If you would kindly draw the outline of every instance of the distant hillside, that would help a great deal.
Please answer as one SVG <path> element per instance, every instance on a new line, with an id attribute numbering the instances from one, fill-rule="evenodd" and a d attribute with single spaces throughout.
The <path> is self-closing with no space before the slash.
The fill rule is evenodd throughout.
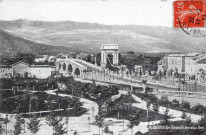
<path id="1" fill-rule="evenodd" d="M 36 42 L 31 41 L 18 37 L 12 35 L 2 30 L 0 30 L 0 52 L 2 52 L 6 50 L 7 48 L 11 48 L 14 52 L 28 53 L 37 54 L 52 54 L 61 53 L 59 52 L 67 53 L 71 51 L 71 48 L 59 46 L 52 46 L 44 44 L 38 43 L 34 43 Z"/>
<path id="2" fill-rule="evenodd" d="M 39 43 L 38 45 L 45 44 L 55 46 L 63 46 L 68 47 L 73 50 L 78 50 L 84 52 L 90 52 L 95 53 L 100 51 L 101 44 L 110 43 L 114 43 L 119 45 L 120 52 L 124 52 L 131 51 L 145 53 L 179 52 L 196 51 L 206 51 L 205 45 L 206 37 L 194 37 L 190 36 L 185 33 L 180 29 L 175 29 L 166 27 L 158 26 L 148 26 L 126 25 L 122 26 L 118 25 L 104 25 L 93 23 L 84 23 L 68 21 L 58 22 L 33 21 L 23 20 L 17 20 L 15 21 L 0 21 L 0 28 L 14 35 Z"/>

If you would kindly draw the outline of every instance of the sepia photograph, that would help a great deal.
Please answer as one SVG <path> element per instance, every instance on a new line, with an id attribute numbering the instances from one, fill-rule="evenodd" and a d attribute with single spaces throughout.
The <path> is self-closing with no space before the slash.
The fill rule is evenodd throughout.
<path id="1" fill-rule="evenodd" d="M 0 135 L 206 135 L 206 130 L 206 23 L 206 0 L 0 0 Z"/>

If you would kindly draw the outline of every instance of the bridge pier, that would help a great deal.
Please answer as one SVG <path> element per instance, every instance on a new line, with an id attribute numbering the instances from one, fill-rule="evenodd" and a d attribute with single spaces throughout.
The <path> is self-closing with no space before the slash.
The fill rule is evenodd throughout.
<path id="1" fill-rule="evenodd" d="M 131 92 L 133 92 L 133 86 L 131 84 Z"/>

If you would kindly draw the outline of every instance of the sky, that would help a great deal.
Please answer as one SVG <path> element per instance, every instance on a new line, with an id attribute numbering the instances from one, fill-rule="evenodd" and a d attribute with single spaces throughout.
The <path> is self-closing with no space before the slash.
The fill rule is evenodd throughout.
<path id="1" fill-rule="evenodd" d="M 173 13 L 172 0 L 0 0 L 0 20 L 12 20 L 23 19 L 45 21 L 63 21 L 68 20 L 80 22 L 87 22 L 104 24 L 109 25 L 132 25 L 130 24 L 136 25 L 165 26 L 172 27 L 173 23 Z"/>

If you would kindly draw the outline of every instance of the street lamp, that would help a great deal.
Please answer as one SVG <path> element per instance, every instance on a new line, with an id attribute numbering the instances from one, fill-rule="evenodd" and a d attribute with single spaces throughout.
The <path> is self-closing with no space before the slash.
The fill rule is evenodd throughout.
<path id="1" fill-rule="evenodd" d="M 89 125 L 89 132 L 90 130 L 90 116 L 88 117 Z"/>
<path id="2" fill-rule="evenodd" d="M 196 94 L 197 86 L 197 81 L 195 81 L 194 85 L 195 83 L 195 92 Z"/>
<path id="3" fill-rule="evenodd" d="M 66 121 L 67 127 L 67 135 L 69 131 L 68 123 L 69 125 L 69 118 L 67 116 L 65 120 Z"/>
<path id="4" fill-rule="evenodd" d="M 4 121 L 4 124 L 6 124 L 6 135 L 7 135 L 7 125 L 9 122 L 8 118 L 8 114 L 7 113 Z"/>

